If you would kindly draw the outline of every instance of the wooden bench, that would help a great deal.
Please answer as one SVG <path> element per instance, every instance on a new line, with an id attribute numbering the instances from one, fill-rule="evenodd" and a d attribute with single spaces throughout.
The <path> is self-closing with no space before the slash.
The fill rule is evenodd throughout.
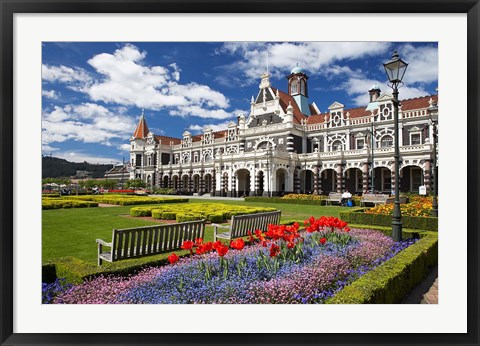
<path id="1" fill-rule="evenodd" d="M 330 192 L 326 200 L 326 205 L 331 205 L 332 202 L 336 202 L 340 204 L 341 204 L 342 197 L 342 193 Z"/>
<path id="2" fill-rule="evenodd" d="M 190 240 L 195 241 L 196 238 L 203 238 L 205 227 L 205 220 L 187 222 L 139 227 L 137 228 L 113 229 L 112 236 L 112 241 L 108 243 L 100 239 L 96 240 L 98 247 L 98 266 L 102 265 L 103 260 L 110 262 L 158 254 L 172 251 L 180 249 L 184 240 Z M 110 251 L 104 252 L 103 246 L 111 247 Z"/>
<path id="3" fill-rule="evenodd" d="M 281 211 L 270 212 L 242 215 L 236 215 L 232 216 L 230 226 L 225 226 L 216 224 L 212 224 L 214 227 L 214 242 L 217 238 L 226 239 L 233 239 L 243 237 L 248 235 L 248 231 L 254 232 L 255 230 L 259 229 L 266 232 L 269 224 L 279 224 L 281 215 Z M 218 228 L 230 229 L 226 232 L 218 233 Z"/>
<path id="4" fill-rule="evenodd" d="M 389 195 L 385 194 L 363 194 L 361 199 L 360 201 L 360 205 L 363 206 L 367 203 L 370 203 L 375 205 L 380 204 L 386 204 L 387 201 L 389 197 Z"/>

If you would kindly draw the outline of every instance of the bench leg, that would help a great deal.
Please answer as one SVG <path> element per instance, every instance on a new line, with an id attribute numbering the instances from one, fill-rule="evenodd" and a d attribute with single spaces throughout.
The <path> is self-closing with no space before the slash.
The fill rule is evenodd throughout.
<path id="1" fill-rule="evenodd" d="M 217 226 L 214 226 L 214 242 L 216 242 L 217 238 L 216 240 L 217 236 L 216 238 L 217 232 Z"/>
<path id="2" fill-rule="evenodd" d="M 97 265 L 100 266 L 102 265 L 102 260 L 100 256 L 100 255 L 102 251 L 102 244 L 98 243 L 98 258 Z"/>

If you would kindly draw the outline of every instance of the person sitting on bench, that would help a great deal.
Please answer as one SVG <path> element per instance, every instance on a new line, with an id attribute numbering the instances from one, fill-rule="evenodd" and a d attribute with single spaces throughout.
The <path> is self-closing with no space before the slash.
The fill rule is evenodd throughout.
<path id="1" fill-rule="evenodd" d="M 348 202 L 349 201 L 350 201 L 352 197 L 351 193 L 347 190 L 342 193 L 341 206 L 347 206 Z"/>

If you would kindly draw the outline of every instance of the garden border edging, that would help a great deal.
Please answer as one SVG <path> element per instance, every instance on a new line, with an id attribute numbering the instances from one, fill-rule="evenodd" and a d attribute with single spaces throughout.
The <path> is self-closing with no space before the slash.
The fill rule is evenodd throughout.
<path id="1" fill-rule="evenodd" d="M 350 285 L 345 287 L 326 302 L 328 304 L 389 304 L 400 303 L 409 292 L 419 284 L 426 276 L 431 268 L 438 263 L 438 234 L 434 232 L 424 232 L 423 237 L 416 243 L 412 245 L 378 267 L 364 275 Z"/>

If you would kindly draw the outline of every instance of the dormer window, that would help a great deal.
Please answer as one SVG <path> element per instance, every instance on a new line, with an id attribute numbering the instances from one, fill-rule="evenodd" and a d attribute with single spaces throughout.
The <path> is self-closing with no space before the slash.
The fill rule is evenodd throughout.
<path id="1" fill-rule="evenodd" d="M 305 81 L 303 80 L 302 79 L 300 84 L 301 88 L 300 93 L 303 95 L 305 95 Z"/>

